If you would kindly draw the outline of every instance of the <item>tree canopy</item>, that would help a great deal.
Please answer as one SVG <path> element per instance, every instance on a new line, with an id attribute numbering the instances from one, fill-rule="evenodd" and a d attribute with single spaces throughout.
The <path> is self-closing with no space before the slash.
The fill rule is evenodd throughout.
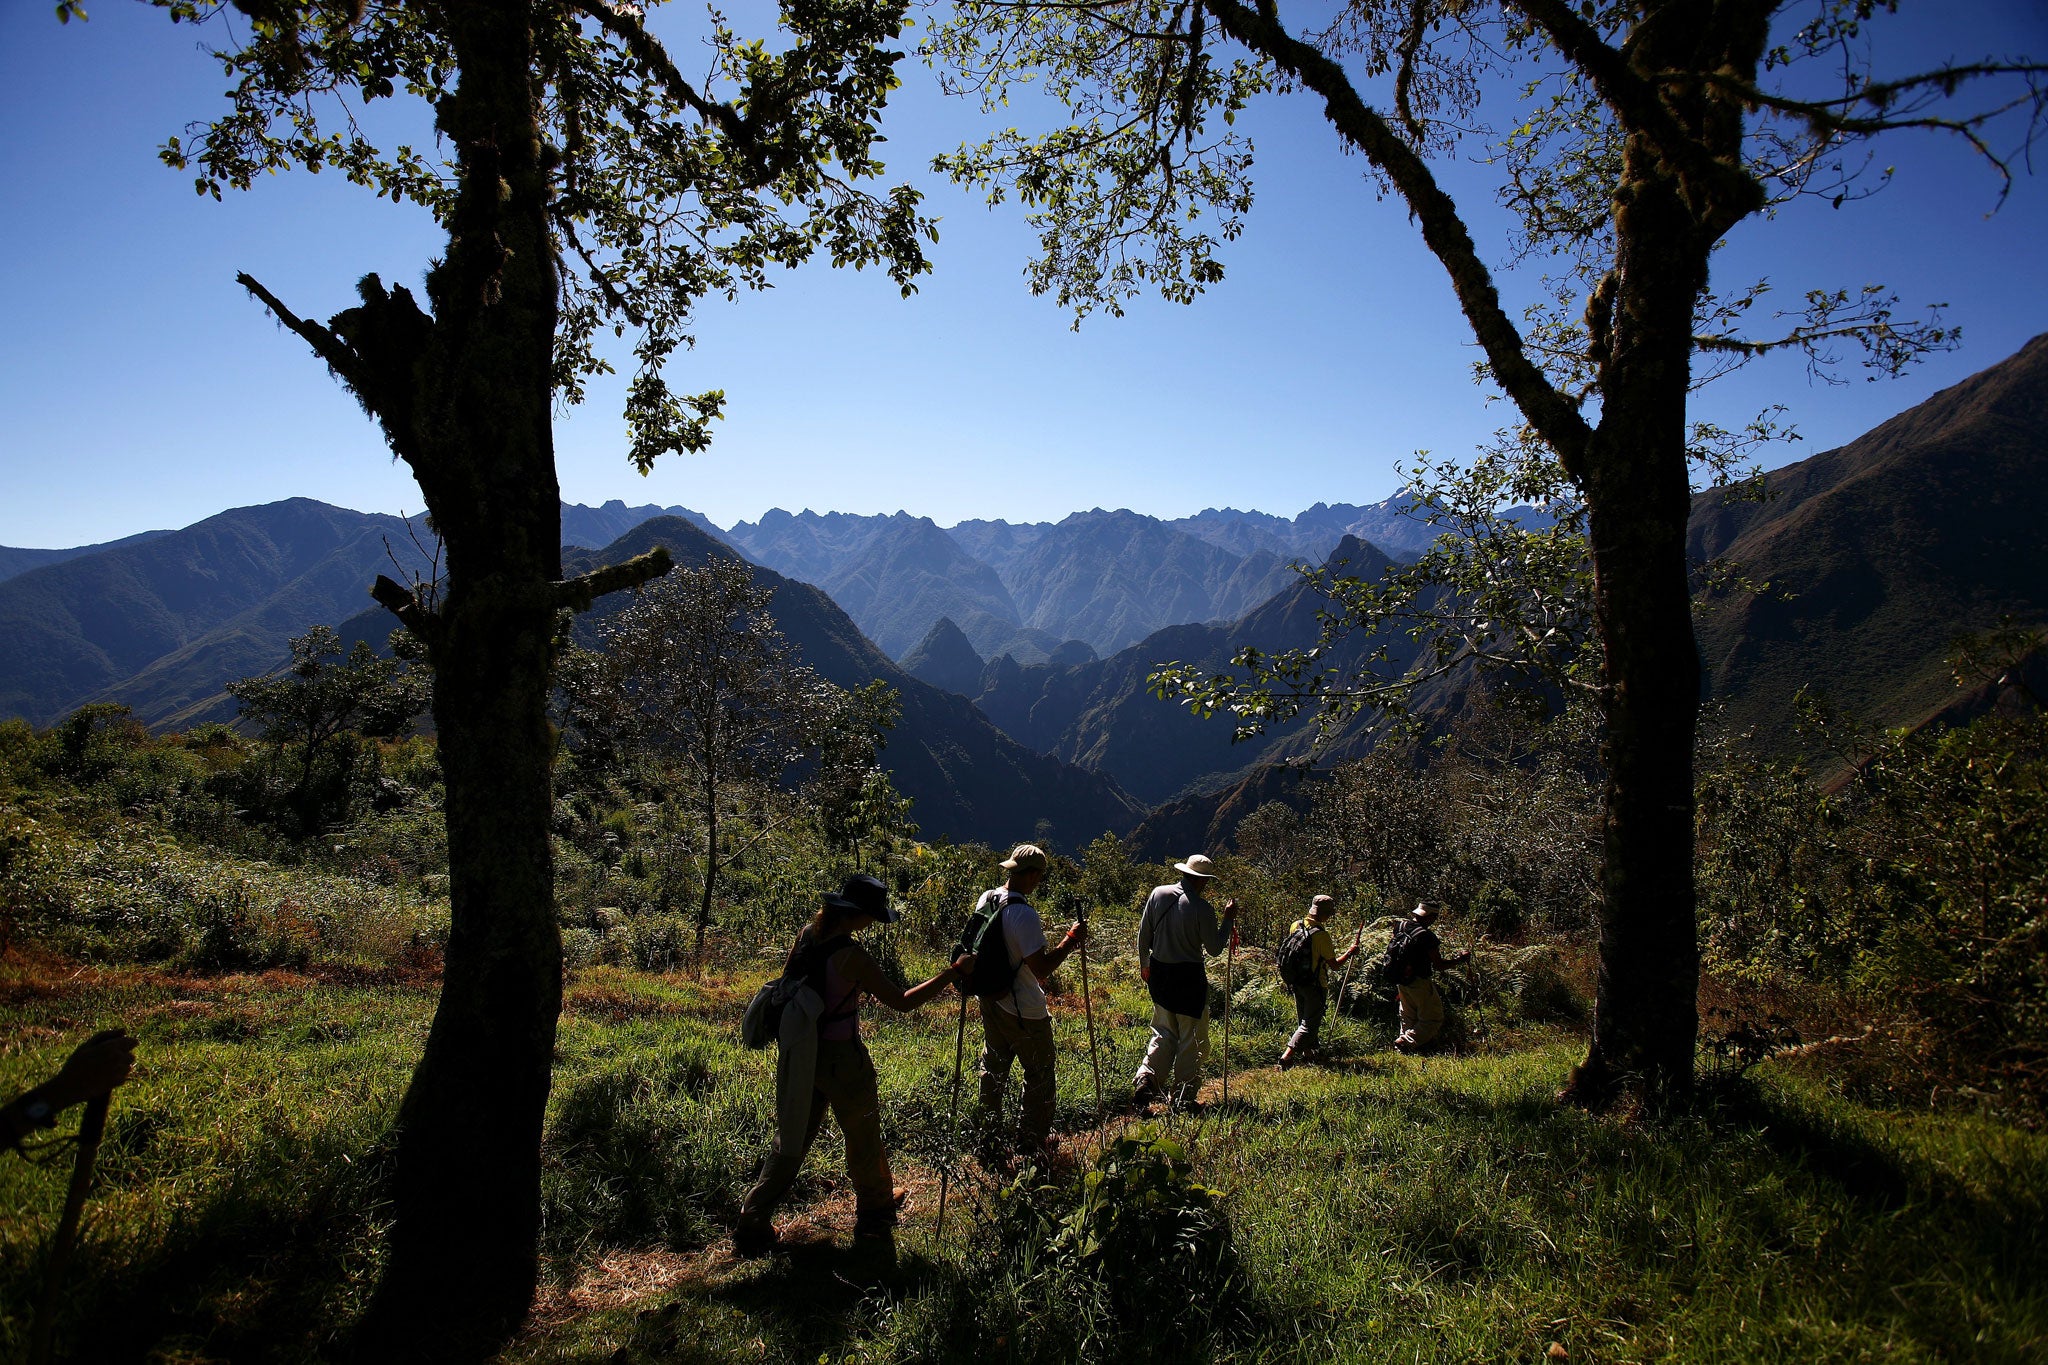
<path id="1" fill-rule="evenodd" d="M 1712 281 L 1713 254 L 1735 225 L 1813 194 L 1842 206 L 1882 185 L 1865 149 L 1875 137 L 1907 129 L 1951 134 L 2007 182 L 2043 123 L 2048 66 L 2017 57 L 1879 71 L 1869 36 L 1895 0 L 1584 0 L 1364 0 L 1314 7 L 1259 0 L 965 0 L 925 47 L 951 87 L 998 111 L 1018 84 L 1035 81 L 1071 120 L 1043 132 L 1005 129 L 938 161 L 958 181 L 1025 203 L 1040 240 L 1030 284 L 1082 317 L 1153 289 L 1182 302 L 1223 279 L 1222 248 L 1242 232 L 1252 197 L 1252 147 L 1235 123 L 1259 95 L 1305 93 L 1382 193 L 1398 200 L 1441 265 L 1481 352 L 1480 377 L 1514 403 L 1522 429 L 1508 432 L 1495 495 L 1534 485 L 1564 505 L 1557 535 L 1528 537 L 1500 525 L 1497 504 L 1451 508 L 1454 535 L 1417 571 L 1378 586 L 1333 578 L 1336 629 L 1402 623 L 1424 637 L 1423 672 L 1501 660 L 1552 665 L 1573 641 L 1577 594 L 1592 625 L 1605 730 L 1602 962 L 1594 1040 L 1569 1092 L 1597 1103 L 1623 1088 L 1678 1094 L 1691 1086 L 1698 956 L 1692 872 L 1692 774 L 1699 690 L 1684 533 L 1697 468 L 1723 477 L 1778 426 L 1771 412 L 1737 433 L 1690 420 L 1689 396 L 1700 383 L 1765 354 L 1792 350 L 1822 368 L 1847 348 L 1884 374 L 1956 339 L 1940 313 L 1910 317 L 1887 289 L 1820 284 L 1787 310 L 1764 307 L 1771 281 Z M 1163 677 L 1200 711 L 1226 704 L 1253 728 L 1305 702 L 1340 709 L 1401 701 L 1404 680 L 1328 674 L 1321 648 L 1275 662 L 1243 654 L 1250 678 Z M 1514 230 L 1490 264 L 1440 170 L 1467 154 L 1491 163 Z M 1494 276 L 1499 263 L 1542 271 L 1537 301 L 1518 321 Z M 1487 493 L 1484 460 L 1454 493 Z"/>

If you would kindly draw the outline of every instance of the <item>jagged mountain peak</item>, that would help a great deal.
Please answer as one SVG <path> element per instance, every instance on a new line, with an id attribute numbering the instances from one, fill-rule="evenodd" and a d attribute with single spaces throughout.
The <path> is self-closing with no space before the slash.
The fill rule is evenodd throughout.
<path id="1" fill-rule="evenodd" d="M 907 673 L 944 690 L 970 697 L 977 693 L 985 662 L 961 629 L 950 617 L 941 616 L 921 642 L 904 655 L 901 665 Z"/>

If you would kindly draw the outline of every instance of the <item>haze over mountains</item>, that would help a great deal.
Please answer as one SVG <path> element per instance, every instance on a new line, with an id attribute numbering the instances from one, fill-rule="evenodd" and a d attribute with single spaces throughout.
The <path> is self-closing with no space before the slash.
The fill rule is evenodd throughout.
<path id="1" fill-rule="evenodd" d="M 600 507 L 564 506 L 564 545 L 599 546 L 655 515 L 679 516 L 729 544 L 753 562 L 825 589 L 890 657 L 903 661 L 941 618 L 951 619 L 984 659 L 1007 654 L 1026 666 L 1046 662 L 1064 643 L 1072 660 L 1076 641 L 1094 656 L 1116 653 L 1168 625 L 1236 619 L 1294 582 L 1293 562 L 1320 563 L 1347 534 L 1371 542 L 1397 558 L 1413 558 L 1432 538 L 1426 524 L 1408 513 L 1409 499 L 1399 496 L 1372 505 L 1320 504 L 1292 518 L 1225 508 L 1169 521 L 1121 509 L 1080 511 L 1055 524 L 973 520 L 946 527 L 903 511 L 887 515 L 772 511 L 723 530 L 692 509 L 608 502 Z"/>
<path id="2" fill-rule="evenodd" d="M 846 686 L 881 678 L 904 693 L 904 721 L 884 758 L 929 833 L 998 840 L 1025 836 L 1046 817 L 1070 840 L 1133 826 L 1145 810 L 1171 802 L 1146 828 L 1223 831 L 1264 796 L 1296 789 L 1273 765 L 1306 757 L 1311 736 L 1300 724 L 1237 746 L 1225 721 L 1201 722 L 1147 692 L 1148 675 L 1169 660 L 1221 670 L 1241 644 L 1281 650 L 1314 639 L 1320 603 L 1288 565 L 1336 556 L 1366 575 L 1421 549 L 1428 532 L 1393 500 L 1372 506 L 1320 505 L 1291 518 L 1219 508 L 1171 521 L 1127 511 L 1080 511 L 1054 524 L 975 520 L 944 528 L 924 517 L 774 512 L 724 530 L 687 508 L 564 506 L 563 536 L 570 564 L 609 562 L 660 541 L 686 562 L 734 552 L 755 561 L 775 590 L 778 619 L 815 669 Z M 1704 593 L 1698 633 L 1717 721 L 1778 749 L 1791 742 L 1792 693 L 1811 684 L 1869 723 L 1913 723 L 1955 700 L 1945 663 L 1955 633 L 2048 615 L 2048 336 L 1843 447 L 1771 473 L 1769 501 L 1730 504 L 1718 493 L 1696 498 L 1690 536 L 1695 559 L 1727 558 L 1771 594 Z M 225 512 L 189 527 L 66 550 L 0 550 L 0 712 L 48 725 L 86 701 L 120 701 L 153 726 L 174 728 L 233 715 L 222 684 L 281 664 L 287 638 L 323 622 L 380 642 L 391 624 L 365 597 L 375 575 L 427 573 L 427 556 L 401 519 L 295 500 Z M 1325 760 L 1362 752 L 1374 739 L 1362 722 L 1339 734 Z"/>

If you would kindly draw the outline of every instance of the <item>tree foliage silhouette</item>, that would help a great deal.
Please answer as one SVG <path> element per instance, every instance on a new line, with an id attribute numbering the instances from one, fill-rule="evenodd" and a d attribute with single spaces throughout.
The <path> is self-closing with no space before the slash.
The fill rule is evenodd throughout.
<path id="1" fill-rule="evenodd" d="M 881 265 L 907 293 L 925 266 L 915 190 L 866 191 L 860 182 L 878 175 L 875 118 L 892 86 L 903 10 L 898 0 L 786 0 L 776 47 L 739 36 L 715 13 L 701 38 L 709 67 L 700 81 L 686 77 L 640 6 L 580 0 L 152 0 L 176 22 L 203 25 L 230 84 L 228 110 L 161 150 L 213 197 L 285 168 L 333 169 L 378 195 L 425 204 L 448 234 L 445 250 L 426 272 L 424 295 L 365 276 L 358 303 L 321 324 L 301 317 L 255 278 L 239 280 L 349 388 L 417 479 L 446 552 L 447 589 L 437 602 L 381 577 L 372 592 L 422 642 L 433 667 L 433 707 L 446 783 L 452 914 L 441 1003 L 396 1124 L 390 1252 L 366 1322 L 364 1349 L 383 1358 L 445 1359 L 481 1356 L 523 1317 L 536 1284 L 541 1132 L 562 982 L 549 833 L 554 736 L 546 712 L 563 613 L 666 570 L 664 551 L 564 580 L 551 424 L 555 405 L 581 401 L 588 378 L 611 371 L 610 337 L 630 345 L 633 369 L 624 406 L 632 462 L 644 472 L 662 453 L 703 450 L 723 394 L 671 392 L 662 367 L 683 346 L 696 301 L 766 284 L 768 271 L 823 253 L 834 265 Z M 404 96 L 432 109 L 434 147 L 378 146 L 362 118 L 371 103 Z"/>
<path id="2" fill-rule="evenodd" d="M 1235 129 L 1237 114 L 1262 93 L 1295 91 L 1315 99 L 1346 153 L 1360 156 L 1380 190 L 1398 200 L 1447 274 L 1492 382 L 1516 405 L 1527 432 L 1510 438 L 1555 460 L 1582 506 L 1605 730 L 1601 958 L 1594 1037 L 1568 1093 L 1598 1103 L 1623 1088 L 1682 1093 L 1692 1084 L 1698 966 L 1692 865 L 1694 737 L 1699 689 L 1684 547 L 1694 456 L 1719 440 L 1688 421 L 1688 394 L 1702 381 L 1771 351 L 1799 351 L 1819 367 L 1847 348 L 1887 372 L 1955 339 L 1939 317 L 1908 319 L 1887 290 L 1817 289 L 1765 328 L 1767 281 L 1731 290 L 1710 286 L 1709 261 L 1730 230 L 1801 194 L 1843 206 L 1875 187 L 1865 150 L 1871 139 L 1906 128 L 1953 134 L 2007 181 L 2042 124 L 2044 65 L 1992 58 L 1879 76 L 1869 55 L 1872 24 L 1897 7 L 1887 0 L 1365 0 L 1284 14 L 1279 0 L 963 0 L 925 48 L 953 88 L 996 110 L 1025 78 L 1069 110 L 1072 122 L 1036 136 L 1013 128 L 939 161 L 957 180 L 1025 203 L 1041 236 L 1030 284 L 1082 316 L 1153 289 L 1182 302 L 1224 277 L 1220 251 L 1241 232 L 1252 194 L 1250 145 Z M 1547 298 L 1518 324 L 1437 168 L 1475 139 L 1502 172 L 1500 198 L 1516 220 L 1508 259 L 1543 264 Z M 1193 679 L 1183 691 L 1199 707 L 1231 706 L 1255 726 L 1300 705 L 1346 704 L 1309 657 L 1254 663 L 1252 683 Z M 1519 645 L 1491 612 L 1453 614 L 1451 650 L 1423 652 L 1427 668 Z M 1370 595 L 1349 616 L 1354 623 L 1384 623 Z M 1450 571 L 1484 570 L 1488 556 L 1449 556 Z"/>

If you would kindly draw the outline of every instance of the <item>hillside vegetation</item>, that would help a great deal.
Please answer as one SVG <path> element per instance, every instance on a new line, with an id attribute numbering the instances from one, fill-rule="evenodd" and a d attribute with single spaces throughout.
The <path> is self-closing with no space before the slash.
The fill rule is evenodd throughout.
<path id="1" fill-rule="evenodd" d="M 1586 1114 L 1551 1102 L 1582 1043 L 1590 974 L 1589 731 L 1503 702 L 1477 712 L 1427 756 L 1388 745 L 1288 805 L 1253 812 L 1221 884 L 1247 904 L 1246 947 L 1211 969 L 1217 1010 L 1230 983 L 1230 1101 L 1214 1058 L 1201 1114 L 1136 1116 L 1121 1104 L 1149 1016 L 1131 950 L 1136 903 L 1170 869 L 1136 862 L 1113 836 L 1062 852 L 1041 903 L 1051 924 L 1091 906 L 1097 934 L 1085 1009 L 1077 962 L 1054 978 L 1061 1155 L 1019 1172 L 981 1163 L 974 1122 L 951 1126 L 952 1004 L 863 1024 L 881 1072 L 886 1140 L 912 1203 L 893 1265 L 845 1247 L 852 1205 L 832 1136 L 815 1151 L 783 1224 L 789 1248 L 762 1262 L 735 1261 L 724 1237 L 770 1128 L 769 1056 L 738 1048 L 734 1020 L 819 892 L 855 866 L 884 875 L 905 915 L 870 946 L 908 980 L 927 975 L 1000 855 L 977 845 L 921 841 L 886 807 L 848 822 L 793 808 L 723 874 L 708 956 L 692 960 L 689 906 L 701 843 L 654 777 L 565 758 L 556 817 L 558 915 L 570 977 L 546 1136 L 546 1289 L 511 1361 L 890 1360 L 2032 1360 L 2048 1345 L 2040 955 L 2048 733 L 2040 717 L 2001 709 L 1961 732 L 1880 739 L 1857 785 L 1825 793 L 1797 771 L 1717 757 L 1702 795 L 1703 921 L 1709 964 L 1702 1100 L 1687 1112 Z M 448 914 L 436 764 L 427 739 L 356 740 L 323 757 L 309 807 L 301 754 L 216 727 L 155 739 L 104 708 L 45 732 L 0 726 L 0 890 L 6 905 L 0 1085 L 27 1085 L 91 1029 L 123 1023 L 141 1038 L 138 1078 L 119 1092 L 59 1338 L 77 1359 L 295 1361 L 340 1348 L 378 1270 L 391 1120 L 431 1014 Z M 1371 956 L 1396 910 L 1420 897 L 1452 906 L 1445 937 L 1480 952 L 1445 981 L 1456 1008 L 1445 1052 L 1415 1059 L 1391 1052 L 1392 1005 L 1354 976 L 1320 1067 L 1272 1069 L 1293 1017 L 1269 952 L 1312 890 L 1336 891 Z M 50 1162 L 0 1164 L 0 1331 L 19 1350 L 66 1172 L 61 1148 Z M 1093 1012 L 1107 1110 L 1098 1110 L 1086 1019 Z M 939 1173 L 952 1168 L 946 1235 L 934 1237 Z"/>

